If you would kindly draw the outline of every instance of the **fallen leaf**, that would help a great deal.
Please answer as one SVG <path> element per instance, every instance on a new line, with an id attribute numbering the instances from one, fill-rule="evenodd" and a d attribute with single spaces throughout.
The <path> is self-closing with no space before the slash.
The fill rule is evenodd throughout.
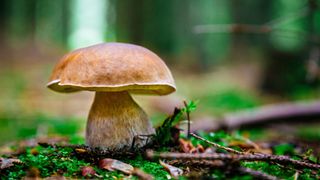
<path id="1" fill-rule="evenodd" d="M 167 172 L 169 172 L 171 176 L 176 177 L 177 177 L 183 174 L 183 170 L 181 170 L 181 169 L 165 163 L 164 162 L 160 160 L 161 161 L 159 161 L 162 166 L 164 167 Z"/>
<path id="2" fill-rule="evenodd" d="M 46 143 L 50 145 L 58 144 L 63 145 L 68 144 L 69 140 L 69 138 L 68 137 L 55 135 L 56 136 L 47 136 L 39 137 L 36 139 L 38 143 Z"/>
<path id="3" fill-rule="evenodd" d="M 39 153 L 39 152 L 36 148 L 32 148 L 30 152 L 30 153 L 34 155 L 38 155 Z"/>
<path id="4" fill-rule="evenodd" d="M 32 179 L 40 178 L 40 170 L 39 169 L 35 167 L 31 167 L 27 172 L 26 177 L 29 178 L 34 178 Z"/>
<path id="5" fill-rule="evenodd" d="M 216 149 L 217 150 L 215 147 L 209 147 L 205 149 L 204 152 L 204 153 L 208 153 L 208 154 L 212 153 L 216 153 Z"/>
<path id="6" fill-rule="evenodd" d="M 95 169 L 94 171 L 93 167 L 89 166 L 85 166 L 81 168 L 81 172 L 82 176 L 86 177 L 87 176 L 92 176 L 96 174 Z"/>
<path id="7" fill-rule="evenodd" d="M 4 158 L 0 158 L 0 169 L 4 169 L 9 167 L 14 166 L 14 163 L 21 163 L 19 164 L 23 163 L 21 160 L 13 158 L 8 158 L 10 159 Z"/>
<path id="8" fill-rule="evenodd" d="M 65 176 L 55 174 L 53 175 L 49 176 L 51 177 L 44 178 L 44 180 L 64 180 L 68 179 L 64 177 Z"/>
<path id="9" fill-rule="evenodd" d="M 248 153 L 259 153 L 268 154 L 272 154 L 272 150 L 270 148 L 266 148 L 262 147 L 248 139 L 243 139 L 245 140 L 238 140 L 230 141 L 229 146 L 239 147 L 244 151 Z"/>
<path id="10" fill-rule="evenodd" d="M 194 147 L 192 143 L 190 142 L 192 141 L 181 139 L 179 139 L 180 149 L 185 153 L 203 153 L 205 150 L 203 146 L 199 144 L 198 143 L 197 147 Z"/>
<path id="11" fill-rule="evenodd" d="M 77 148 L 74 150 L 78 153 L 86 153 L 88 151 L 86 150 L 81 148 Z"/>
<path id="12" fill-rule="evenodd" d="M 4 155 L 11 154 L 15 151 L 7 145 L 4 146 L 1 146 L 0 149 L 0 154 Z"/>
<path id="13" fill-rule="evenodd" d="M 205 150 L 203 146 L 199 144 L 198 144 L 196 148 L 192 148 L 190 151 L 190 153 L 203 153 Z"/>
<path id="14" fill-rule="evenodd" d="M 112 171 L 117 170 L 130 175 L 134 170 L 133 166 L 131 166 L 131 165 L 118 160 L 113 159 L 109 158 L 107 158 L 100 160 L 99 165 L 99 167 L 102 169 L 106 169 L 110 171 Z"/>
<path id="15" fill-rule="evenodd" d="M 190 141 L 182 139 L 179 139 L 179 141 L 180 149 L 185 153 L 190 153 L 192 149 L 193 149 L 195 148 Z"/>

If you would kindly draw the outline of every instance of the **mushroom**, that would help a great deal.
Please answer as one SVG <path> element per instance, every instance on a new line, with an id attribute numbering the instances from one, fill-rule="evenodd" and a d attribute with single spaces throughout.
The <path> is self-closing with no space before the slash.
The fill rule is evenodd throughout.
<path id="1" fill-rule="evenodd" d="M 176 90 L 173 78 L 170 71 L 162 60 L 155 54 L 149 50 L 143 47 L 135 45 L 123 43 L 103 43 L 75 50 L 65 55 L 55 67 L 47 85 L 47 87 L 55 91 L 67 93 L 85 90 L 90 91 L 95 91 L 95 97 L 89 113 L 86 129 L 86 144 L 92 147 L 98 147 L 118 149 L 132 147 L 133 139 L 141 135 L 153 135 L 155 131 L 148 117 L 141 107 L 131 97 L 130 93 L 139 94 L 162 95 L 168 95 Z M 146 141 L 135 143 L 136 148 L 144 146 Z"/>

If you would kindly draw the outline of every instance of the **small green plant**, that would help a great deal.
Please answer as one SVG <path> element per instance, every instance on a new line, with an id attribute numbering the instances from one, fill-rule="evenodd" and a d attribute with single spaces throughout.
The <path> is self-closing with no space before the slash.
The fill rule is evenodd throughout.
<path id="1" fill-rule="evenodd" d="M 197 103 L 191 101 L 188 103 L 184 103 L 186 104 L 184 108 L 180 109 L 179 108 L 175 108 L 173 115 L 170 116 L 166 118 L 161 126 L 156 129 L 156 133 L 154 137 L 154 141 L 159 145 L 167 145 L 171 143 L 172 143 L 173 134 L 172 134 L 176 125 L 183 119 L 184 114 L 188 114 L 195 110 L 197 105 Z"/>

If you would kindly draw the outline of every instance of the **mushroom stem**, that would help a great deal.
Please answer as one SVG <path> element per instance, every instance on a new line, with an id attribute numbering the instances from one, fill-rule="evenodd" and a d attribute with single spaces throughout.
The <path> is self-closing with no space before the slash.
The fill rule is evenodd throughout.
<path id="1" fill-rule="evenodd" d="M 86 142 L 89 146 L 94 147 L 103 147 L 119 149 L 122 148 L 127 148 L 131 147 L 134 138 L 139 135 L 147 135 L 154 134 L 155 132 L 146 114 L 142 109 L 133 99 L 128 92 L 124 91 L 122 92 L 96 92 L 93 104 L 89 113 L 87 125 L 86 130 Z M 135 145 L 140 147 L 146 144 L 146 141 L 135 141 Z"/>

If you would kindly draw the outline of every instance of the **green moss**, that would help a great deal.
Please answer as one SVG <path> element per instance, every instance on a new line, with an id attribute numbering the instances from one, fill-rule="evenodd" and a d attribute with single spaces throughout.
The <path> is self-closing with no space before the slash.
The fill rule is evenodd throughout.
<path id="1" fill-rule="evenodd" d="M 22 164 L 18 164 L 12 167 L 6 169 L 0 172 L 0 179 L 20 179 L 26 175 L 28 171 L 32 168 L 39 170 L 41 177 L 48 177 L 56 173 L 61 174 L 66 177 L 70 177 L 75 178 L 81 177 L 81 167 L 86 166 L 92 166 L 98 174 L 104 178 L 113 178 L 111 177 L 122 178 L 126 176 L 120 172 L 116 171 L 112 172 L 98 168 L 98 162 L 87 162 L 81 159 L 77 158 L 73 152 L 73 149 L 66 147 L 62 148 L 44 147 L 38 146 L 34 148 L 27 148 L 25 153 L 17 157 L 24 163 Z M 146 172 L 151 174 L 158 179 L 166 179 L 168 174 L 162 167 L 158 162 L 152 162 L 144 159 L 139 155 L 136 159 L 118 159 L 124 162 L 128 163 L 145 171 Z"/>
<path id="2" fill-rule="evenodd" d="M 68 176 L 66 177 L 74 176 L 78 175 L 80 168 L 80 167 L 89 165 L 89 163 L 87 163 L 72 156 L 73 149 L 69 148 L 51 148 L 53 147 L 44 148 L 39 146 L 35 149 L 40 153 L 36 155 L 31 154 L 31 149 L 27 149 L 27 153 L 20 156 L 19 159 L 23 161 L 29 167 L 33 167 L 38 168 L 41 174 L 41 177 L 47 177 L 51 175 L 55 172 L 63 172 L 63 175 Z"/>
<path id="3" fill-rule="evenodd" d="M 167 175 L 169 175 L 159 163 L 160 162 L 152 162 L 144 159 L 140 156 L 139 155 L 136 159 L 130 160 L 128 160 L 124 161 L 130 164 L 135 167 L 137 167 L 141 169 L 147 173 L 151 174 L 152 175 L 158 179 L 167 179 Z"/>
<path id="4" fill-rule="evenodd" d="M 286 166 L 286 168 L 285 169 L 280 166 L 273 164 L 265 162 L 242 162 L 241 164 L 246 167 L 261 171 L 267 173 L 267 174 L 275 176 L 282 179 L 295 179 L 293 178 L 296 172 L 293 168 L 291 169 Z M 303 169 L 299 175 L 299 179 L 305 180 L 314 179 L 319 179 L 320 177 L 320 170 L 316 171 L 318 170 Z"/>
<path id="5" fill-rule="evenodd" d="M 251 168 L 255 170 L 261 171 L 271 175 L 276 176 L 280 178 L 288 178 L 294 175 L 295 171 L 293 170 L 283 169 L 279 166 L 275 165 L 265 162 L 242 162 L 241 164 L 246 167 Z"/>
<path id="6" fill-rule="evenodd" d="M 284 143 L 282 144 L 280 144 L 273 147 L 274 153 L 274 154 L 279 155 L 291 155 L 291 156 L 295 154 L 294 150 L 295 150 L 292 144 Z"/>
<path id="7" fill-rule="evenodd" d="M 20 179 L 26 176 L 28 172 L 32 168 L 38 169 L 41 177 L 48 177 L 57 173 L 67 177 L 76 178 L 83 178 L 81 175 L 81 167 L 86 166 L 92 166 L 101 178 L 106 179 L 124 178 L 127 176 L 118 171 L 111 172 L 101 169 L 97 166 L 98 162 L 90 162 L 76 156 L 72 148 L 58 148 L 38 146 L 34 148 L 27 148 L 26 152 L 17 157 L 25 164 L 19 164 L 1 171 L 0 172 L 0 179 Z M 251 168 L 284 179 L 293 179 L 293 177 L 296 172 L 294 169 L 287 166 L 280 166 L 276 164 L 264 162 L 242 162 L 241 166 Z M 255 134 L 258 132 L 265 135 L 267 131 L 257 129 L 253 130 L 237 131 L 230 134 L 224 131 L 210 132 L 211 133 L 200 132 L 199 135 L 211 141 L 227 147 L 233 140 L 240 141 L 245 139 L 242 136 L 243 133 Z M 157 179 L 167 179 L 168 174 L 160 164 L 156 161 L 150 161 L 145 159 L 141 156 L 138 156 L 133 159 L 124 158 L 119 160 L 127 163 L 139 168 L 152 175 Z M 272 147 L 274 154 L 281 155 L 289 155 L 294 158 L 305 156 L 316 161 L 316 158 L 311 156 L 313 152 L 309 152 L 304 155 L 298 154 L 299 151 L 296 151 L 297 146 L 287 143 L 283 143 Z M 244 174 L 239 174 L 231 172 L 229 173 L 223 170 L 216 169 L 209 172 L 208 177 L 216 179 L 242 179 L 240 180 L 254 179 L 252 176 Z M 299 179 L 315 179 L 320 178 L 320 171 L 317 171 L 305 169 L 299 175 Z M 74 135 L 70 136 L 71 144 L 80 144 L 84 142 L 84 139 Z M 194 145 L 200 144 L 206 147 L 210 146 L 206 143 L 192 137 L 191 140 Z M 168 152 L 167 146 L 161 146 Z M 95 175 L 88 178 L 97 178 Z M 133 179 L 137 179 L 135 176 Z M 222 150 L 217 150 L 222 152 Z"/>

